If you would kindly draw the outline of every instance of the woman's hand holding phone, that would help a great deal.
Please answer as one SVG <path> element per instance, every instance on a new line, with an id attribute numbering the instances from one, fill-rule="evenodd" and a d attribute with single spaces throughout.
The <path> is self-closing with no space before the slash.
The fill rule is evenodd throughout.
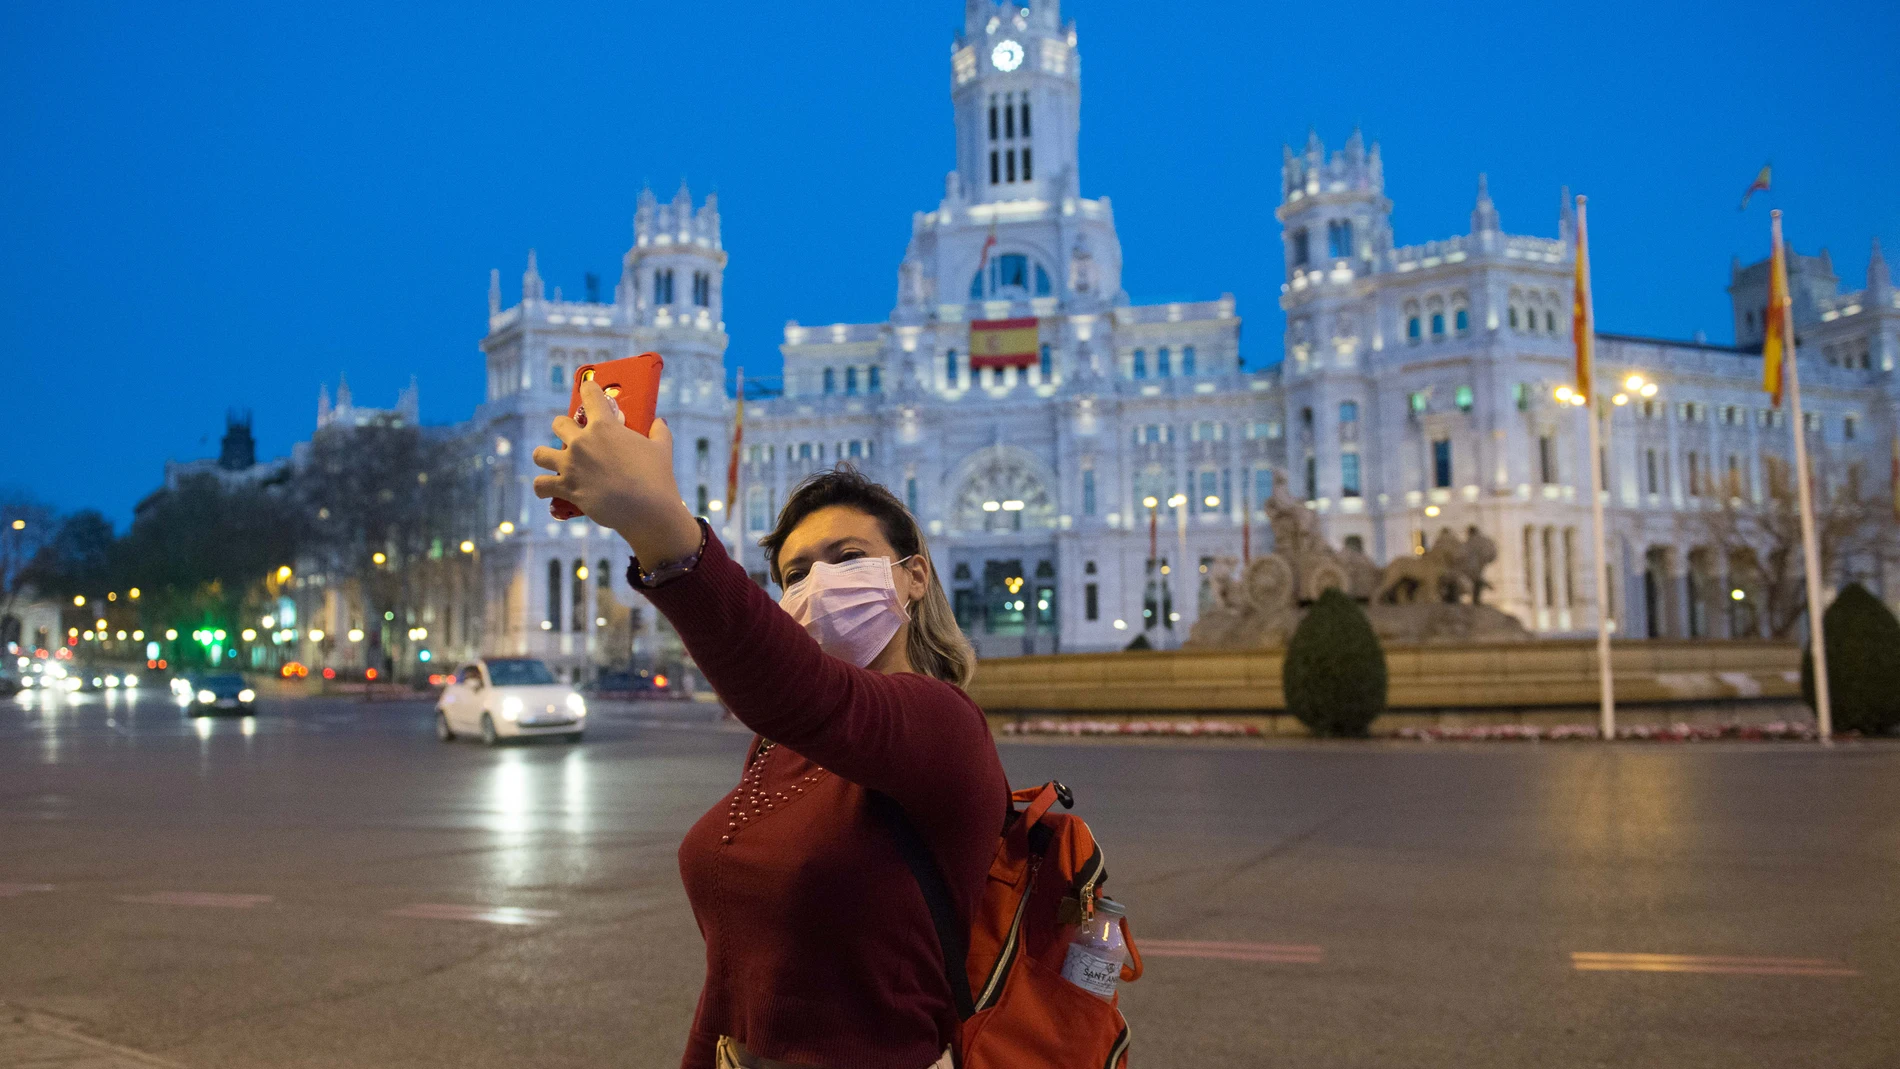
<path id="1" fill-rule="evenodd" d="M 566 498 L 594 521 L 621 534 L 647 568 L 687 557 L 700 546 L 699 525 L 680 497 L 674 473 L 672 434 L 663 420 L 654 420 L 650 437 L 631 430 L 611 415 L 609 399 L 594 381 L 580 384 L 582 403 L 587 419 L 584 427 L 564 414 L 553 421 L 552 430 L 566 448 L 537 447 L 531 456 L 536 465 L 554 474 L 537 476 L 533 487 L 538 498 Z"/>

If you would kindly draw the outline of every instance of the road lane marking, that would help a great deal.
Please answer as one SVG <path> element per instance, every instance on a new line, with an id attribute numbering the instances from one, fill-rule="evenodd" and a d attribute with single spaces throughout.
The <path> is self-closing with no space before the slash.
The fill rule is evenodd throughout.
<path id="1" fill-rule="evenodd" d="M 274 901 L 273 897 L 268 895 L 178 891 L 167 891 L 140 895 L 121 895 L 117 900 L 125 903 L 214 908 L 248 908 Z"/>
<path id="2" fill-rule="evenodd" d="M 1600 952 L 1571 952 L 1573 969 L 1580 971 L 1658 972 L 1739 975 L 1857 977 L 1861 972 L 1831 959 Z"/>
<path id="3" fill-rule="evenodd" d="M 424 903 L 411 905 L 388 911 L 387 916 L 416 919 L 463 921 L 505 925 L 532 925 L 557 918 L 560 914 L 556 911 L 504 906 L 480 906 Z"/>
<path id="4" fill-rule="evenodd" d="M 1170 957 L 1267 963 L 1306 964 L 1323 964 L 1325 951 L 1322 946 L 1256 943 L 1142 939 L 1136 945 L 1143 957 Z"/>
<path id="5" fill-rule="evenodd" d="M 0 883 L 0 897 L 15 897 L 30 893 L 52 892 L 55 888 L 52 884 Z"/>

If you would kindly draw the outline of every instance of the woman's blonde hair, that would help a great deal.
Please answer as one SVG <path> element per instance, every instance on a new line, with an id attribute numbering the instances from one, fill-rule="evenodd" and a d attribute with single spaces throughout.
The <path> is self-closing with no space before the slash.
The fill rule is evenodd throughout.
<path id="1" fill-rule="evenodd" d="M 926 591 L 911 615 L 907 647 L 909 663 L 918 671 L 961 687 L 966 685 L 975 672 L 975 652 L 961 630 L 932 562 L 921 527 L 903 503 L 890 491 L 849 466 L 842 466 L 810 475 L 793 490 L 779 514 L 775 528 L 759 542 L 766 552 L 772 582 L 783 584 L 777 558 L 781 547 L 795 528 L 808 516 L 825 507 L 840 506 L 855 509 L 877 520 L 884 535 L 900 559 L 917 555 L 925 562 L 928 574 Z"/>

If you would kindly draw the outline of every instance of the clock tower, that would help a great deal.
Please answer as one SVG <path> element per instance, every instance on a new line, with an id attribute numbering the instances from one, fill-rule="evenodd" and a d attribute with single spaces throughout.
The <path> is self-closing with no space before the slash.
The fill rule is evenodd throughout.
<path id="1" fill-rule="evenodd" d="M 1059 0 L 966 0 L 966 24 L 952 51 L 952 85 L 957 137 L 957 169 L 966 197 L 974 203 L 1038 200 L 1052 202 L 1078 194 L 1077 157 L 1080 64 L 1074 23 L 1062 24 Z"/>

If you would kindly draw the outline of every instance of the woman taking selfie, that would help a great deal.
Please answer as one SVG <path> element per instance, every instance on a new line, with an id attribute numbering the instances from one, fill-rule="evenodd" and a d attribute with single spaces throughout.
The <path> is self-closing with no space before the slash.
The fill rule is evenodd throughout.
<path id="1" fill-rule="evenodd" d="M 975 663 L 930 562 L 918 523 L 890 492 L 850 470 L 819 473 L 797 487 L 763 545 L 784 597 L 776 605 L 683 505 L 674 476 L 671 432 L 659 421 L 645 437 L 608 418 L 607 398 L 592 382 L 583 385 L 586 427 L 564 416 L 553 424 L 566 449 L 536 448 L 536 495 L 563 498 L 626 539 L 635 555 L 628 579 L 665 615 L 724 704 L 756 734 L 738 785 L 690 829 L 679 851 L 684 885 L 707 946 L 707 976 L 687 1044 L 683 1069 L 947 1069 L 957 1015 L 932 917 L 878 796 L 894 800 L 946 879 L 958 918 L 967 926 L 1008 809 L 1008 788 L 983 714 L 961 690 Z"/>

